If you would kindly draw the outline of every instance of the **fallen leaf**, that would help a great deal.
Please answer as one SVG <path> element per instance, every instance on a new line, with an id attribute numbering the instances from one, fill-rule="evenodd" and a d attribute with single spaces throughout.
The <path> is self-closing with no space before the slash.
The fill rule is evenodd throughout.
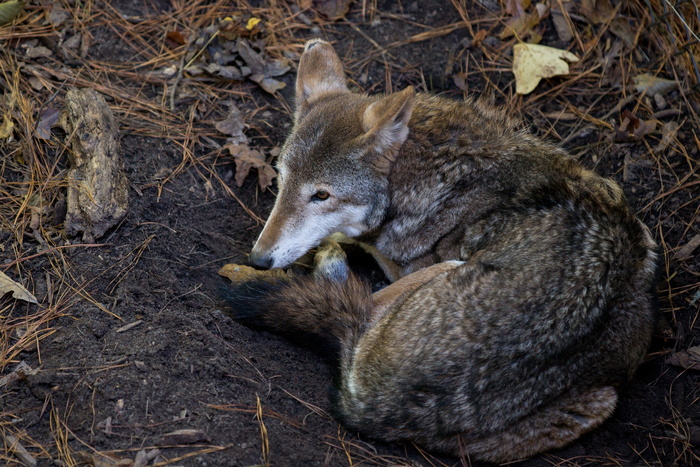
<path id="1" fill-rule="evenodd" d="M 662 134 L 662 139 L 654 150 L 654 152 L 659 153 L 665 151 L 675 139 L 679 128 L 678 122 L 671 121 L 664 124 L 661 130 Z"/>
<path id="2" fill-rule="evenodd" d="M 551 16 L 558 36 L 561 41 L 568 42 L 572 40 L 574 36 L 570 24 L 567 20 L 558 3 L 554 2 L 551 9 Z"/>
<path id="3" fill-rule="evenodd" d="M 516 93 L 521 94 L 528 94 L 534 90 L 542 78 L 547 78 L 555 76 L 565 75 L 569 73 L 569 66 L 567 62 L 576 62 L 580 59 L 572 53 L 565 50 L 540 45 L 524 43 L 518 43 L 513 46 L 513 71 L 516 81 Z"/>
<path id="4" fill-rule="evenodd" d="M 262 167 L 258 167 L 258 182 L 260 187 L 263 191 L 272 185 L 274 178 L 276 178 L 277 174 L 275 170 L 271 165 L 266 163 Z"/>
<path id="5" fill-rule="evenodd" d="M 550 12 L 550 7 L 544 3 L 539 3 L 535 5 L 535 8 L 540 20 L 545 19 Z"/>
<path id="6" fill-rule="evenodd" d="M 457 87 L 461 90 L 465 92 L 468 92 L 469 88 L 468 87 L 467 78 L 468 78 L 467 74 L 460 72 L 454 74 L 453 79 L 454 82 Z"/>
<path id="7" fill-rule="evenodd" d="M 510 18 L 505 24 L 505 28 L 502 32 L 499 37 L 502 40 L 514 35 L 517 37 L 522 39 L 530 33 L 533 27 L 539 23 L 540 19 L 538 12 L 534 11 L 532 13 Z"/>
<path id="8" fill-rule="evenodd" d="M 0 297 L 1 297 L 8 293 L 12 293 L 12 296 L 16 299 L 26 301 L 31 303 L 38 304 L 37 299 L 25 288 L 20 284 L 16 282 L 0 271 Z"/>
<path id="9" fill-rule="evenodd" d="M 277 176 L 276 172 L 272 166 L 266 162 L 264 155 L 259 151 L 250 149 L 246 144 L 237 144 L 229 143 L 224 146 L 231 154 L 234 158 L 236 165 L 236 170 L 235 179 L 237 186 L 241 186 L 252 168 L 256 169 L 258 173 L 258 180 L 260 188 L 264 190 L 272 185 L 272 180 Z"/>
<path id="10" fill-rule="evenodd" d="M 530 6 L 531 2 L 530 0 L 504 0 L 505 8 L 506 13 L 512 16 L 520 16 L 524 15 L 526 9 Z"/>
<path id="11" fill-rule="evenodd" d="M 288 61 L 284 59 L 272 60 L 265 60 L 262 53 L 257 52 L 244 40 L 238 40 L 237 50 L 241 57 L 250 68 L 252 72 L 249 77 L 253 81 L 257 83 L 266 91 L 272 94 L 286 86 L 286 84 L 272 78 L 284 74 L 291 69 Z M 242 73 L 245 74 L 242 67 Z"/>
<path id="12" fill-rule="evenodd" d="M 479 48 L 486 37 L 487 37 L 488 33 L 485 29 L 479 29 L 474 35 L 472 43 L 470 47 Z"/>
<path id="13" fill-rule="evenodd" d="M 51 25 L 56 28 L 62 25 L 68 18 L 68 14 L 58 3 L 54 3 L 48 15 L 48 20 Z"/>
<path id="14" fill-rule="evenodd" d="M 210 63 L 206 68 L 207 73 L 223 78 L 232 80 L 239 81 L 243 79 L 243 75 L 237 67 L 233 66 L 223 66 L 216 63 Z M 188 72 L 190 71 L 188 68 Z"/>
<path id="15" fill-rule="evenodd" d="M 35 47 L 31 47 L 27 48 L 26 53 L 27 58 L 31 58 L 50 57 L 53 53 L 51 50 L 43 46 L 39 46 Z"/>
<path id="16" fill-rule="evenodd" d="M 248 127 L 243 121 L 243 117 L 242 114 L 236 105 L 232 101 L 229 104 L 229 111 L 225 119 L 215 123 L 215 128 L 220 132 L 228 136 L 231 143 L 236 144 L 244 143 L 247 144 L 248 140 L 243 131 Z"/>
<path id="17" fill-rule="evenodd" d="M 687 369 L 700 370 L 700 346 L 693 346 L 684 351 L 679 351 L 674 353 L 669 357 L 668 362 L 669 364 Z"/>
<path id="18" fill-rule="evenodd" d="M 610 31 L 621 39 L 629 49 L 634 49 L 635 45 L 635 32 L 633 29 L 629 19 L 624 17 L 616 17 L 611 21 L 610 26 Z"/>
<path id="19" fill-rule="evenodd" d="M 247 22 L 246 26 L 245 27 L 248 31 L 252 31 L 262 20 L 259 18 L 255 17 L 251 17 Z"/>
<path id="20" fill-rule="evenodd" d="M 610 1 L 611 0 L 581 0 L 579 7 L 579 12 L 594 24 L 601 24 L 605 23 L 614 15 L 615 11 Z"/>
<path id="21" fill-rule="evenodd" d="M 2 124 L 0 124 L 0 139 L 4 139 L 8 138 L 13 135 L 14 123 L 12 119 L 8 114 L 4 114 Z"/>
<path id="22" fill-rule="evenodd" d="M 676 88 L 679 84 L 675 81 L 662 78 L 648 74 L 641 74 L 633 78 L 634 87 L 638 92 L 647 94 L 648 96 L 653 97 L 656 95 L 663 95 L 667 94 Z"/>
<path id="23" fill-rule="evenodd" d="M 46 140 L 50 140 L 51 134 L 51 130 L 58 122 L 59 114 L 59 110 L 53 107 L 45 108 L 41 114 L 37 126 L 35 135 L 39 138 Z"/>
<path id="24" fill-rule="evenodd" d="M 342 19 L 348 13 L 351 4 L 353 0 L 313 0 L 313 7 L 322 14 L 330 19 L 337 20 Z"/>
<path id="25" fill-rule="evenodd" d="M 656 120 L 651 120 L 645 121 L 632 114 L 629 110 L 625 110 L 622 112 L 620 125 L 616 129 L 615 140 L 618 142 L 626 142 L 637 141 L 641 139 L 646 135 L 652 132 L 656 129 Z"/>
<path id="26" fill-rule="evenodd" d="M 268 93 L 273 94 L 286 86 L 286 84 L 273 78 L 268 78 L 263 75 L 253 75 L 249 78 L 253 81 L 257 83 Z"/>
<path id="27" fill-rule="evenodd" d="M 253 49 L 246 40 L 239 39 L 237 43 L 237 50 L 241 57 L 251 69 L 255 74 L 263 74 L 265 63 L 262 55 L 254 50 Z"/>
<path id="28" fill-rule="evenodd" d="M 76 33 L 76 34 L 72 36 L 67 39 L 61 44 L 61 48 L 65 50 L 73 50 L 78 48 L 80 44 L 81 40 L 81 35 L 80 33 Z"/>
<path id="29" fill-rule="evenodd" d="M 0 26 L 8 23 L 15 19 L 20 14 L 25 3 L 25 1 L 8 1 L 0 4 Z"/>
<path id="30" fill-rule="evenodd" d="M 174 42 L 179 45 L 184 45 L 186 44 L 186 40 L 181 32 L 177 31 L 178 30 L 174 30 L 166 33 L 166 38 Z"/>

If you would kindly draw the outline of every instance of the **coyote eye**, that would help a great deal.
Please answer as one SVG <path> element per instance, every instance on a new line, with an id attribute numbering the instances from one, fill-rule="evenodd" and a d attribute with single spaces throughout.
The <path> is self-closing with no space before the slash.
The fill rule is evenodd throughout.
<path id="1" fill-rule="evenodd" d="M 311 197 L 311 201 L 322 201 L 327 200 L 330 196 L 330 195 L 327 191 L 323 190 L 319 190 Z"/>

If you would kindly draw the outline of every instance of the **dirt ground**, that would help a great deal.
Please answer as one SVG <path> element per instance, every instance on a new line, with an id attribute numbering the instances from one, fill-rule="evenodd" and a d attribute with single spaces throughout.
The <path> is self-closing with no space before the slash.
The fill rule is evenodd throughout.
<path id="1" fill-rule="evenodd" d="M 409 86 L 462 98 L 463 92 L 481 94 L 521 115 L 539 135 L 560 143 L 587 166 L 617 180 L 666 253 L 659 284 L 662 319 L 650 352 L 608 423 L 569 446 L 517 465 L 690 465 L 700 461 L 700 356 L 691 349 L 700 343 L 700 259 L 688 244 L 700 234 L 698 93 L 692 94 L 693 73 L 672 75 L 682 68 L 672 54 L 651 55 L 657 44 L 645 34 L 654 30 L 646 20 L 630 20 L 639 29 L 634 47 L 621 53 L 607 70 L 594 64 L 622 39 L 604 28 L 575 18 L 582 40 L 592 52 L 571 78 L 547 79 L 533 96 L 516 96 L 508 62 L 513 38 L 499 38 L 504 13 L 499 2 L 419 1 L 387 2 L 355 1 L 345 17 L 333 22 L 314 9 L 299 10 L 294 2 L 154 2 L 59 2 L 69 16 L 61 22 L 50 20 L 51 2 L 29 2 L 22 19 L 1 28 L 2 52 L 3 115 L 15 120 L 14 137 L 2 136 L 0 269 L 35 294 L 40 305 L 0 297 L 1 377 L 10 374 L 22 360 L 34 370 L 23 379 L 0 386 L 0 426 L 6 449 L 1 458 L 8 465 L 23 465 L 12 440 L 19 442 L 40 465 L 131 465 L 141 450 L 157 465 L 469 465 L 471 461 L 435 457 L 412 446 L 382 444 L 345 430 L 327 414 L 330 372 L 321 357 L 275 336 L 250 330 L 229 319 L 219 293 L 225 282 L 216 272 L 223 264 L 244 262 L 274 201 L 274 187 L 262 192 L 253 170 L 240 188 L 236 183 L 234 158 L 222 148 L 227 137 L 214 127 L 227 118 L 230 101 L 240 108 L 250 148 L 262 151 L 271 162 L 270 151 L 281 144 L 290 127 L 294 72 L 305 39 L 320 36 L 335 43 L 354 86 L 373 93 Z M 48 139 L 29 135 L 46 107 L 60 108 L 67 89 L 92 86 L 104 95 L 119 121 L 131 205 L 125 219 L 94 243 L 64 235 L 61 208 L 68 162 L 64 131 L 55 127 Z M 230 15 L 243 26 L 249 17 L 261 17 L 265 29 L 249 40 L 265 42 L 268 57 L 290 59 L 291 71 L 273 77 L 287 86 L 271 95 L 251 80 L 227 80 L 215 75 L 154 76 L 147 72 L 181 64 L 179 52 L 187 49 L 171 31 L 194 34 Z M 614 82 L 648 69 L 682 83 L 665 96 L 666 107 Z M 642 120 L 659 122 L 653 133 L 623 136 L 623 110 Z M 542 44 L 567 48 L 550 23 L 542 22 Z M 680 124 L 668 147 L 659 148 L 667 122 Z M 62 47 L 75 33 L 91 36 L 72 52 Z M 30 107 L 7 110 L 10 93 L 22 95 Z M 42 209 L 27 208 L 32 191 L 43 198 Z M 178 439 L 163 436 L 180 429 L 198 430 Z M 27 56 L 41 45 L 51 53 Z M 632 19 L 634 9 L 615 11 Z M 486 31 L 475 45 L 473 32 Z M 33 75 L 43 86 L 27 81 Z M 174 87 L 173 110 L 168 104 Z"/>

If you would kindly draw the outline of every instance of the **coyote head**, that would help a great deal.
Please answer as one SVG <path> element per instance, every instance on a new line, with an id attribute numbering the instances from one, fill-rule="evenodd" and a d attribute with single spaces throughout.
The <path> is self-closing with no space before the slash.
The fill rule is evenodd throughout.
<path id="1" fill-rule="evenodd" d="M 338 232 L 354 237 L 379 227 L 389 204 L 388 175 L 397 153 L 409 134 L 408 124 L 414 107 L 415 91 L 411 86 L 401 92 L 385 96 L 369 96 L 351 93 L 346 84 L 346 78 L 339 58 L 329 43 L 313 39 L 307 43 L 299 65 L 296 87 L 296 106 L 294 127 L 282 150 L 278 166 L 279 194 L 269 218 L 250 255 L 250 262 L 256 266 L 270 268 L 287 266 L 331 234 Z"/>

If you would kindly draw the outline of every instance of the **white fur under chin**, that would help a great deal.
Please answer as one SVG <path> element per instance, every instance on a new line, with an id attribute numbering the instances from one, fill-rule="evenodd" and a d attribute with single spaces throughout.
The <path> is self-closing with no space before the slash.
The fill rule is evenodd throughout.
<path id="1" fill-rule="evenodd" d="M 271 248 L 274 252 L 272 256 L 273 262 L 271 268 L 280 268 L 288 266 L 303 255 L 310 249 L 319 245 L 323 239 L 337 232 L 341 233 L 348 237 L 356 237 L 368 229 L 364 223 L 369 207 L 365 206 L 347 206 L 337 211 L 316 216 L 311 215 L 306 218 L 301 225 L 286 225 L 282 230 L 279 242 Z"/>

